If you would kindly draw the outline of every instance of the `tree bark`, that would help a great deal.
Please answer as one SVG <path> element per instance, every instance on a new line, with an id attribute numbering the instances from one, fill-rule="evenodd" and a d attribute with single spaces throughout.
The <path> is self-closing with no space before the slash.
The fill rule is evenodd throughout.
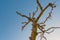
<path id="1" fill-rule="evenodd" d="M 35 23 L 32 28 L 32 32 L 31 35 L 30 40 L 36 40 L 37 32 L 37 25 Z"/>

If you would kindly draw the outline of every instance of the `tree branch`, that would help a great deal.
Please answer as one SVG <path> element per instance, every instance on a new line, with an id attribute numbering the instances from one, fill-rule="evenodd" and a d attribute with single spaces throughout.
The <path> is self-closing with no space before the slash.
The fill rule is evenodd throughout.
<path id="1" fill-rule="evenodd" d="M 54 32 L 54 28 L 53 30 L 49 32 L 45 31 L 45 32 L 49 34 L 53 32 Z"/>
<path id="2" fill-rule="evenodd" d="M 33 12 L 32 17 L 33 19 L 38 10 L 38 7 L 35 8 L 37 9 Z"/>
<path id="3" fill-rule="evenodd" d="M 52 27 L 46 30 L 47 31 L 53 29 L 55 29 L 60 28 L 60 27 Z"/>
<path id="4" fill-rule="evenodd" d="M 16 12 L 16 13 L 23 17 L 28 19 L 28 20 L 33 22 L 33 20 L 29 17 L 25 15 L 23 15 L 17 11 Z"/>
<path id="5" fill-rule="evenodd" d="M 29 13 L 29 17 L 31 18 L 31 13 Z"/>
<path id="6" fill-rule="evenodd" d="M 28 23 L 26 22 L 22 22 L 22 24 Z"/>
<path id="7" fill-rule="evenodd" d="M 38 0 L 36 0 L 37 3 L 41 10 L 43 9 L 41 5 Z"/>
<path id="8" fill-rule="evenodd" d="M 46 30 L 46 33 L 50 34 L 48 33 L 50 33 L 54 31 L 54 29 L 55 29 L 60 28 L 60 27 L 52 27 Z M 52 28 L 53 30 L 49 32 L 47 32 L 47 31 L 51 30 Z"/>
<path id="9" fill-rule="evenodd" d="M 45 10 L 49 7 L 53 7 L 53 4 L 51 3 L 49 3 L 40 13 L 36 20 L 37 23 L 39 19 L 42 15 Z"/>
<path id="10" fill-rule="evenodd" d="M 48 39 L 44 36 L 42 37 L 46 40 Z"/>
<path id="11" fill-rule="evenodd" d="M 44 28 L 44 27 L 39 25 L 38 23 L 38 27 L 42 32 Z"/>
<path id="12" fill-rule="evenodd" d="M 51 11 L 48 16 L 43 23 L 45 23 L 47 20 L 51 18 L 51 15 L 52 11 Z"/>
<path id="13" fill-rule="evenodd" d="M 23 30 L 30 21 L 26 22 L 22 27 L 22 31 Z"/>
<path id="14" fill-rule="evenodd" d="M 28 19 L 31 19 L 25 15 L 23 15 L 17 11 L 16 12 L 17 14 Z"/>

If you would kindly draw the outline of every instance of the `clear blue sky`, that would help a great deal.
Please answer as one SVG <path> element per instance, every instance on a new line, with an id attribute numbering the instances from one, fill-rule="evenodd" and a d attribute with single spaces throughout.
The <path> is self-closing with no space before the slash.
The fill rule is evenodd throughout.
<path id="1" fill-rule="evenodd" d="M 37 5 L 36 6 L 36 1 L 34 0 L 0 0 L 0 40 L 30 40 L 27 38 L 29 38 L 31 31 L 31 25 L 30 24 L 28 25 L 27 26 L 24 30 L 25 31 L 21 31 L 22 24 L 20 23 L 27 20 L 26 19 L 21 17 L 22 16 L 17 15 L 16 12 L 17 11 L 18 11 L 28 16 L 29 11 L 30 12 L 33 12 L 35 9 Z M 53 10 L 53 14 L 52 19 L 50 19 L 47 23 L 47 27 L 54 26 L 60 26 L 60 0 L 57 0 L 56 5 L 58 6 Z M 60 40 L 60 29 L 57 29 L 56 31 L 50 34 L 46 35 L 46 36 L 48 40 Z M 40 3 L 41 1 L 42 6 L 46 6 L 49 2 L 53 2 L 56 0 L 41 0 Z M 48 12 L 46 11 L 45 13 L 47 14 L 43 14 L 46 15 L 47 15 Z M 38 40 L 38 38 L 36 39 Z M 43 16 L 43 17 L 44 17 L 45 16 Z M 42 17 L 42 19 L 43 19 L 43 18 Z M 47 12 L 47 13 L 46 13 L 46 12 Z"/>

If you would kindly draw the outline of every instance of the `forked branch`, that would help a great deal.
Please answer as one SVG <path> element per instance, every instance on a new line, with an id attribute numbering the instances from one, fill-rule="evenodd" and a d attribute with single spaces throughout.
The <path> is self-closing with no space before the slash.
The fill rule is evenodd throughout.
<path id="1" fill-rule="evenodd" d="M 16 12 L 17 14 L 28 19 L 28 22 L 23 22 L 21 23 L 25 25 L 22 26 L 22 31 L 26 26 L 26 25 L 32 21 L 33 23 L 33 20 L 29 17 L 25 15 L 23 15 L 17 11 Z"/>
<path id="2" fill-rule="evenodd" d="M 37 23 L 38 21 L 42 15 L 45 10 L 49 7 L 54 8 L 56 6 L 52 3 L 49 3 L 40 13 L 36 20 Z"/>

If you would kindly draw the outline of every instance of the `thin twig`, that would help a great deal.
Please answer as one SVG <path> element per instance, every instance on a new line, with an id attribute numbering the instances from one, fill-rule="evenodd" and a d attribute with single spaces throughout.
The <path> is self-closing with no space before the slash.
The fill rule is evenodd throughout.
<path id="1" fill-rule="evenodd" d="M 29 22 L 29 21 L 22 26 L 22 31 L 24 29 Z"/>
<path id="2" fill-rule="evenodd" d="M 46 40 L 48 39 L 44 36 L 42 37 Z"/>
<path id="3" fill-rule="evenodd" d="M 29 17 L 27 17 L 27 16 L 22 14 L 17 11 L 16 12 L 17 14 L 21 16 L 29 19 Z"/>
<path id="4" fill-rule="evenodd" d="M 29 13 L 29 17 L 31 18 L 31 13 Z"/>
<path id="5" fill-rule="evenodd" d="M 22 22 L 22 24 L 28 23 L 26 22 Z"/>
<path id="6" fill-rule="evenodd" d="M 37 11 L 33 12 L 32 17 L 33 19 L 38 10 L 38 7 L 36 7 L 36 10 Z"/>
<path id="7" fill-rule="evenodd" d="M 48 16 L 43 23 L 45 23 L 47 20 L 51 18 L 51 15 L 52 11 L 51 11 Z"/>
<path id="8" fill-rule="evenodd" d="M 45 32 L 49 34 L 53 32 L 54 32 L 54 28 L 53 30 L 49 32 L 45 31 Z"/>
<path id="9" fill-rule="evenodd" d="M 48 31 L 52 29 L 55 29 L 60 28 L 60 27 L 53 27 L 49 28 L 45 31 Z"/>

